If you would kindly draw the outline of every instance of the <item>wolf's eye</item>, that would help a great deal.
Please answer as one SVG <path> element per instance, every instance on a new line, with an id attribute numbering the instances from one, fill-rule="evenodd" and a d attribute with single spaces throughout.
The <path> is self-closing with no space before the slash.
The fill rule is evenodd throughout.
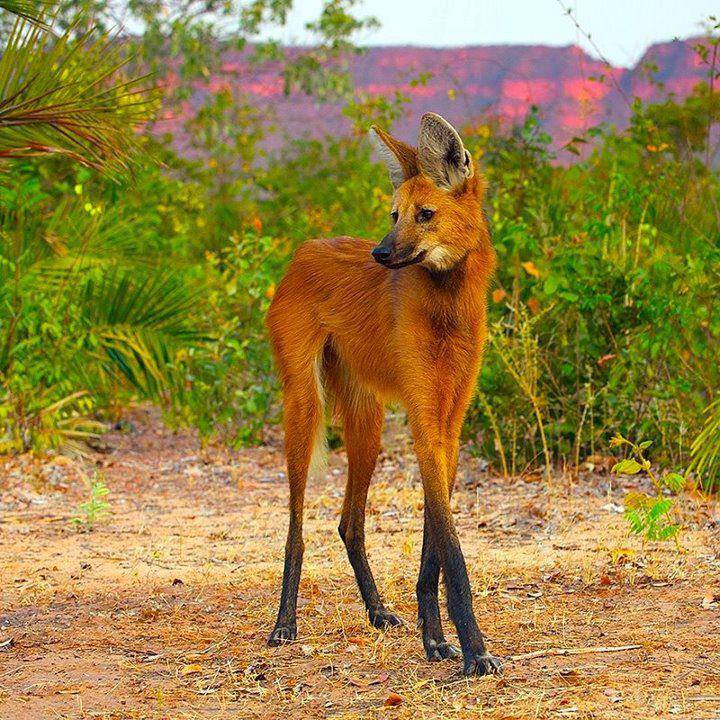
<path id="1" fill-rule="evenodd" d="M 399 214 L 397 210 L 393 211 L 392 211 L 390 215 L 393 222 L 393 223 L 397 223 L 399 216 Z"/>
<path id="2" fill-rule="evenodd" d="M 417 217 L 419 222 L 427 222 L 433 218 L 435 211 L 427 208 L 422 208 L 419 212 Z"/>

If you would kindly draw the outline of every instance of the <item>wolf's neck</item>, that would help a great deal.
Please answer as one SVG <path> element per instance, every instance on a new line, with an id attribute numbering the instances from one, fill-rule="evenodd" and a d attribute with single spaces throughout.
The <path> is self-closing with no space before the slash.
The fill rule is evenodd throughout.
<path id="1" fill-rule="evenodd" d="M 451 268 L 444 270 L 438 270 L 428 269 L 427 272 L 433 287 L 441 294 L 447 293 L 451 294 L 458 293 L 467 280 L 468 259 L 469 251 L 462 259 Z"/>

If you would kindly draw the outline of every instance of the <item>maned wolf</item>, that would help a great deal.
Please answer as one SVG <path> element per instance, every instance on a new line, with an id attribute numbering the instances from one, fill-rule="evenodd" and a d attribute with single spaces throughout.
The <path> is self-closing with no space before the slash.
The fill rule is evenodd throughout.
<path id="1" fill-rule="evenodd" d="M 424 530 L 421 565 L 417 585 L 418 612 L 425 652 L 431 661 L 460 655 L 443 637 L 438 600 L 438 580 L 441 567 L 446 581 L 449 614 L 456 627 L 462 651 L 465 674 L 483 674 L 500 669 L 500 663 L 487 652 L 473 612 L 467 570 L 451 514 L 450 499 L 457 468 L 460 430 L 476 381 L 486 336 L 486 295 L 495 260 L 482 207 L 486 184 L 453 126 L 439 116 L 429 112 L 422 117 L 417 150 L 377 128 L 370 130 L 386 162 L 395 191 L 390 216 L 393 227 L 380 244 L 347 237 L 307 241 L 298 249 L 274 297 L 266 319 L 284 392 L 285 443 L 290 494 L 290 517 L 279 615 L 268 644 L 276 645 L 296 638 L 296 603 L 304 547 L 302 533 L 304 493 L 308 474 L 323 456 L 325 447 L 324 406 L 329 403 L 342 420 L 348 459 L 348 478 L 339 529 L 372 625 L 380 628 L 401 624 L 401 620 L 384 606 L 367 560 L 364 538 L 365 506 L 369 485 L 379 451 L 385 402 L 400 401 L 407 411 L 424 488 Z"/>

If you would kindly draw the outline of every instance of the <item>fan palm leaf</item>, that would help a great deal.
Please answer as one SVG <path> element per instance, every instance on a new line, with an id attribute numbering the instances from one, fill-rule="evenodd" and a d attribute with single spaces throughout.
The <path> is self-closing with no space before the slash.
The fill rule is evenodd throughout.
<path id="1" fill-rule="evenodd" d="M 146 76 L 125 80 L 120 74 L 131 59 L 123 56 L 121 43 L 115 38 L 109 39 L 91 29 L 77 34 L 77 27 L 71 27 L 59 37 L 24 19 L 19 19 L 14 25 L 0 61 L 0 159 L 47 153 L 61 153 L 87 166 L 114 171 L 126 171 L 138 153 L 142 141 L 135 129 L 154 115 L 159 94 L 145 86 Z"/>
<path id="2" fill-rule="evenodd" d="M 720 475 L 720 397 L 707 407 L 705 425 L 693 442 L 691 449 L 692 459 L 688 470 L 696 472 L 708 489 L 717 489 Z"/>
<path id="3" fill-rule="evenodd" d="M 208 340 L 208 334 L 198 329 L 202 324 L 198 316 L 200 290 L 190 290 L 171 273 L 159 271 L 138 280 L 137 274 L 121 268 L 106 274 L 97 282 L 90 280 L 86 285 L 82 304 L 97 347 L 91 351 L 99 363 L 102 372 L 115 382 L 128 384 L 146 398 L 163 401 L 168 390 L 182 382 L 182 371 L 177 362 L 179 352 Z"/>
<path id="4" fill-rule="evenodd" d="M 47 28 L 43 15 L 45 10 L 51 5 L 51 0 L 0 0 L 0 9 L 24 19 L 27 21 L 42 27 Z"/>
<path id="5" fill-rule="evenodd" d="M 95 396 L 113 396 L 123 389 L 130 389 L 144 398 L 164 402 L 183 381 L 183 368 L 177 359 L 209 339 L 202 310 L 202 287 L 190 284 L 177 266 L 171 271 L 163 267 L 157 255 L 139 259 L 135 257 L 136 243 L 143 241 L 142 222 L 126 217 L 119 209 L 91 217 L 78 201 L 56 209 L 48 218 L 26 209 L 0 215 L 4 219 L 0 233 L 0 325 L 4 328 L 0 342 L 0 373 L 5 372 L 17 356 L 27 362 L 27 353 L 40 353 L 39 362 L 54 363 L 52 347 L 37 346 L 32 335 L 11 331 L 24 311 L 22 299 L 33 297 L 40 286 L 54 317 L 70 316 L 77 341 L 69 372 L 75 379 L 69 386 L 87 389 Z M 25 348 L 30 342 L 34 349 Z"/>

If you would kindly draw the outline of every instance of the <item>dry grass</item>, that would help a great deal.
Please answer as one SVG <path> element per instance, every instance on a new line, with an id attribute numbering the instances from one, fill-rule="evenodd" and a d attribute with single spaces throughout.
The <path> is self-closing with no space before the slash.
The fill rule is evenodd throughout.
<path id="1" fill-rule="evenodd" d="M 640 645 L 640 650 L 507 660 L 504 676 L 469 680 L 459 677 L 457 662 L 426 663 L 415 623 L 414 587 L 421 544 L 422 496 L 407 445 L 383 457 L 371 492 L 368 534 L 370 560 L 389 605 L 406 619 L 409 626 L 383 634 L 367 626 L 352 575 L 336 531 L 344 476 L 344 457 L 333 457 L 328 481 L 309 488 L 306 521 L 307 546 L 301 591 L 298 643 L 272 650 L 263 643 L 274 621 L 282 567 L 286 496 L 281 451 L 275 447 L 228 454 L 218 450 L 201 453 L 190 435 L 173 435 L 144 413 L 137 413 L 138 431 L 114 437 L 115 452 L 97 459 L 111 492 L 112 516 L 90 533 L 79 533 L 67 522 L 87 492 L 80 476 L 88 467 L 25 457 L 6 462 L 0 479 L 2 568 L 0 614 L 0 717 L 5 718 L 562 718 L 720 718 L 720 660 L 718 650 L 718 506 L 695 496 L 684 498 L 683 554 L 670 545 L 644 548 L 628 536 L 618 506 L 626 489 L 612 489 L 607 477 L 590 476 L 573 483 L 555 478 L 550 489 L 542 482 L 504 481 L 481 475 L 470 458 L 463 459 L 464 478 L 455 497 L 457 521 L 473 584 L 476 610 L 492 651 L 502 656 L 593 646 Z"/>

